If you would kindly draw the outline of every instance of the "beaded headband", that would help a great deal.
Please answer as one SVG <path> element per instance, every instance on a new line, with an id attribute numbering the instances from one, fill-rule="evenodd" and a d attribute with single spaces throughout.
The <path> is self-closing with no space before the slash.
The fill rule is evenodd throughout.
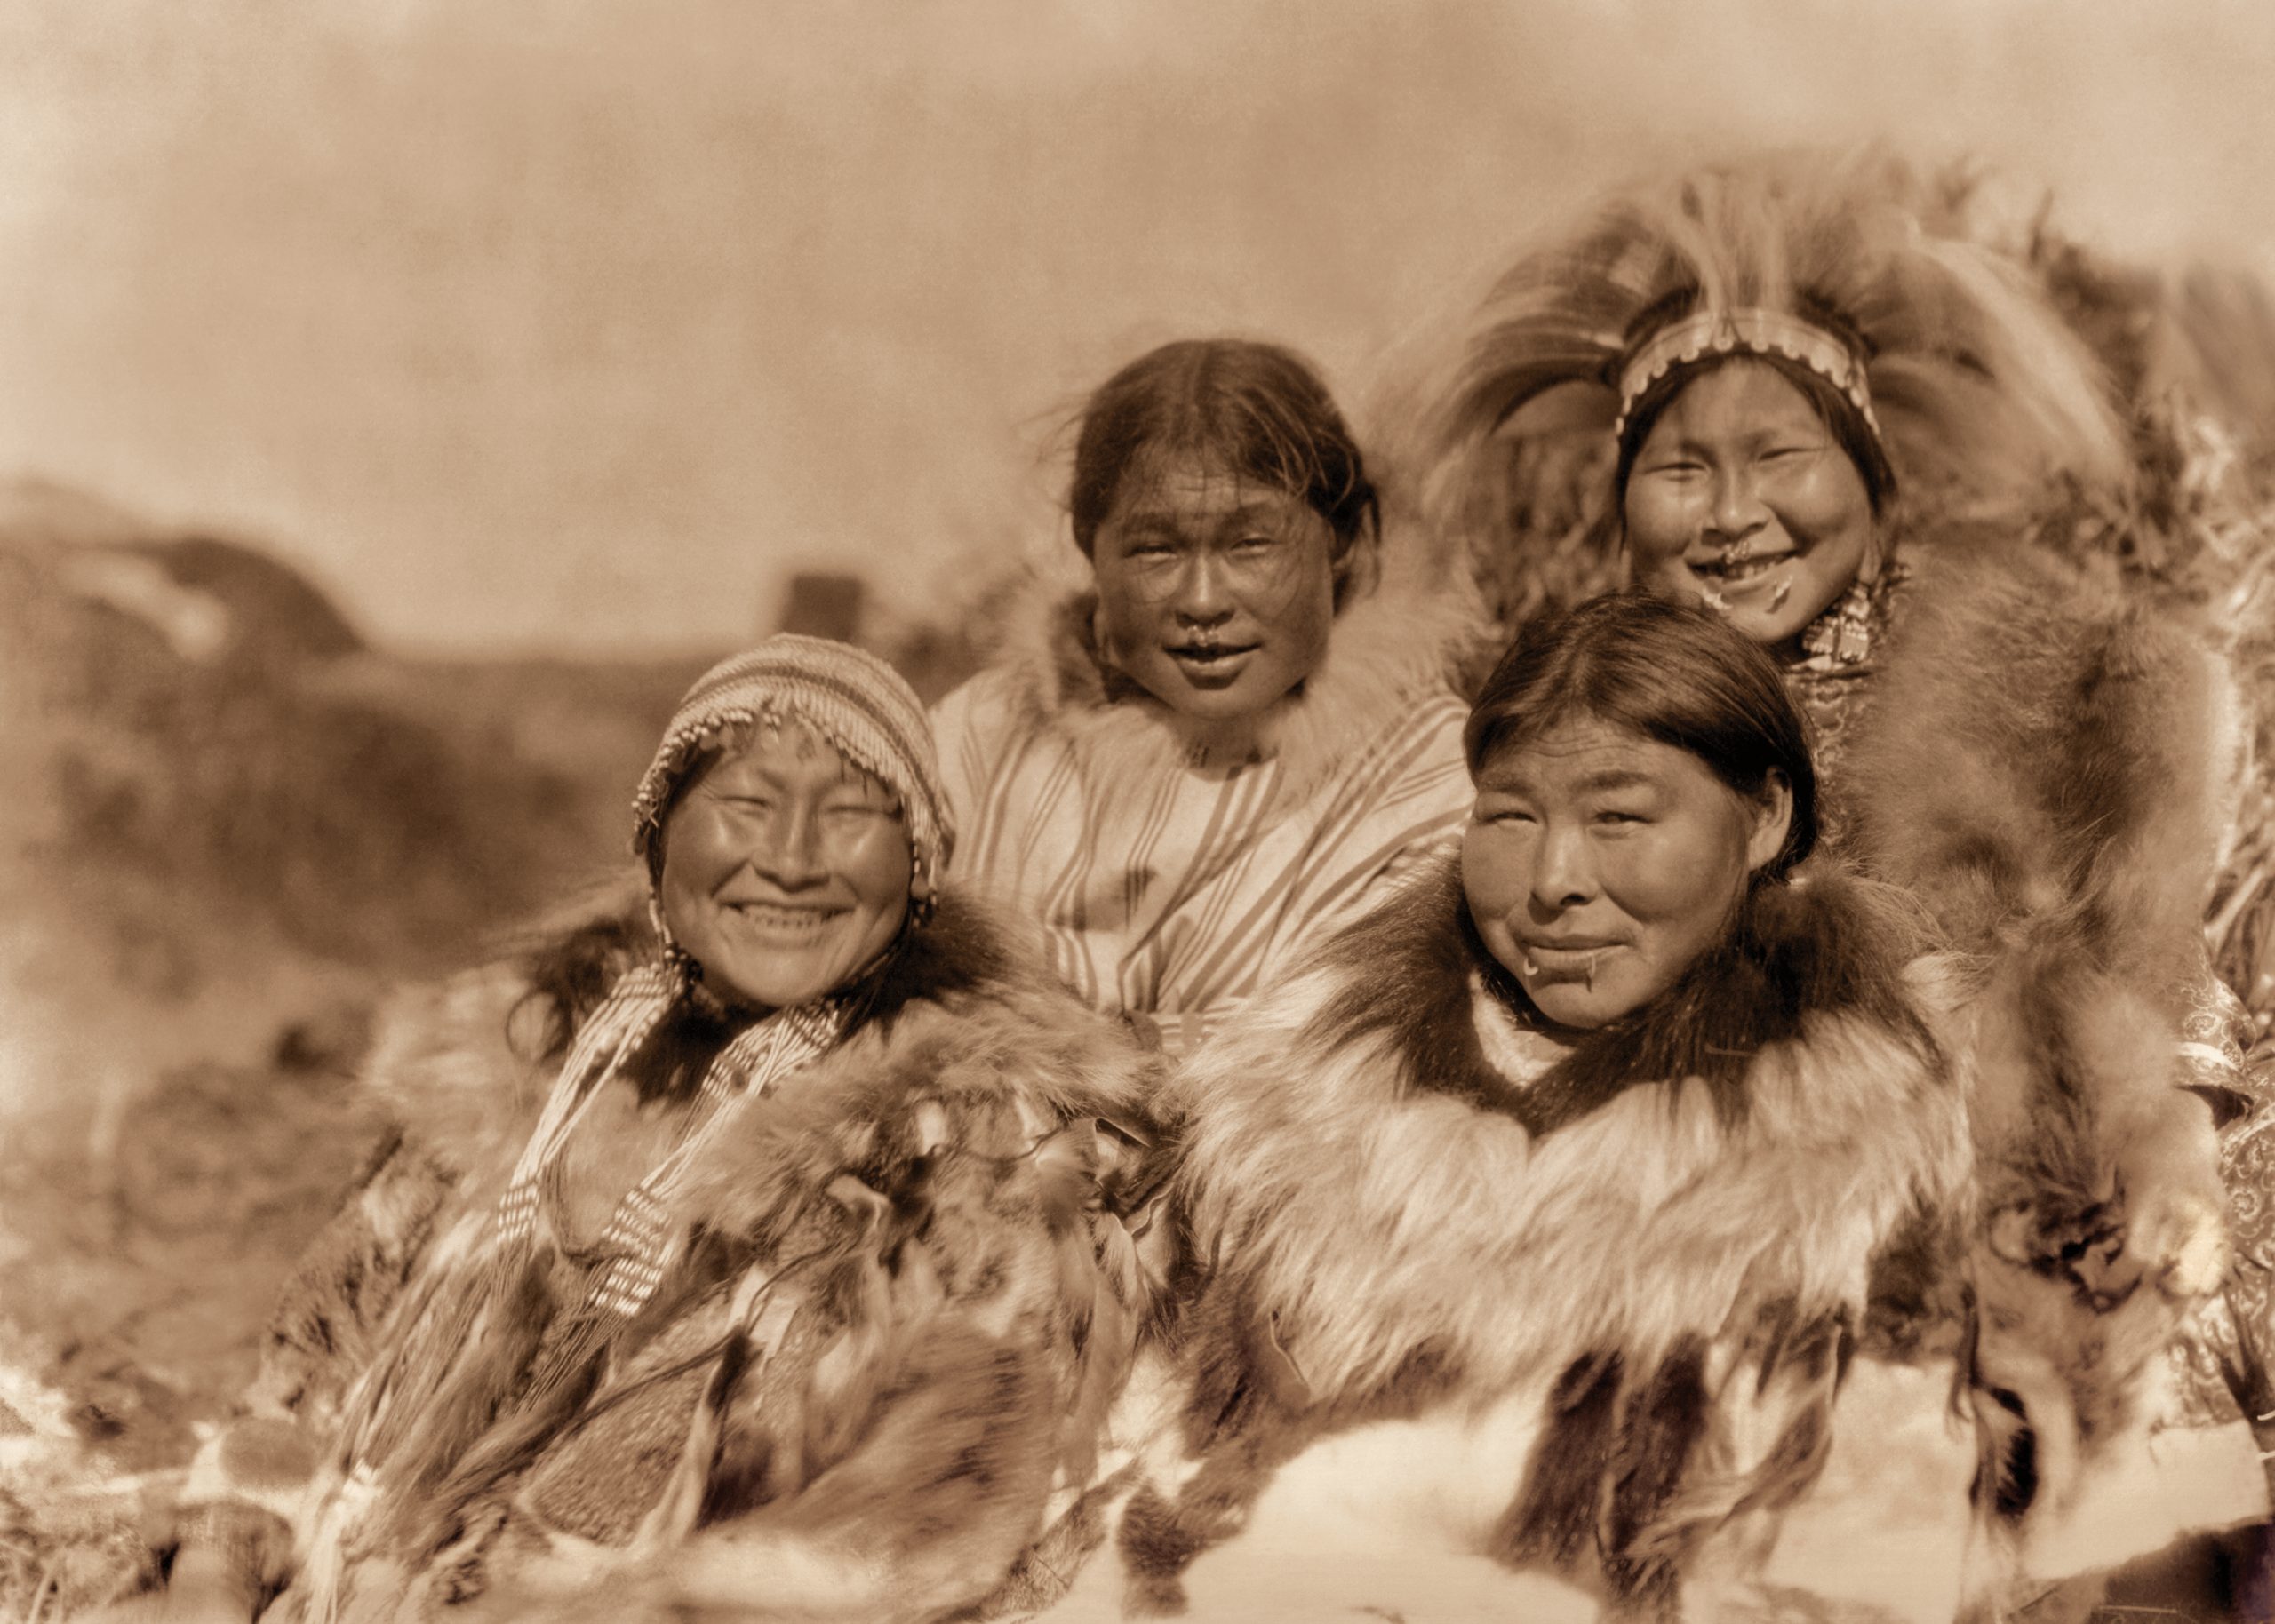
<path id="1" fill-rule="evenodd" d="M 1651 386 L 1674 370 L 1709 357 L 1740 352 L 1778 355 L 1804 366 L 1832 385 L 1858 411 L 1877 442 L 1881 433 L 1872 409 L 1864 362 L 1848 346 L 1826 330 L 1790 315 L 1758 306 L 1735 310 L 1702 312 L 1664 328 L 1639 348 L 1623 366 L 1619 379 L 1620 409 L 1613 431 L 1615 442 L 1623 437 L 1636 403 Z"/>

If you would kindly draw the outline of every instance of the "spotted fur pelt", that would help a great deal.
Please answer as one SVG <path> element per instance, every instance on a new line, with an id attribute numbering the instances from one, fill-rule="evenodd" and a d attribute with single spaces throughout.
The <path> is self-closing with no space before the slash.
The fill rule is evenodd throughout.
<path id="1" fill-rule="evenodd" d="M 1963 1094 L 1920 1012 L 1933 967 L 1906 980 L 1903 935 L 1868 892 L 1830 874 L 1750 897 L 1731 940 L 1646 1014 L 1592 1035 L 1553 1062 L 1527 1057 L 1523 999 L 1473 935 L 1450 861 L 1345 935 L 1191 1064 L 1176 1089 L 1184 1126 L 1177 1191 L 1201 1290 L 1180 1330 L 1182 1458 L 1137 1492 L 1119 1538 L 1138 1608 L 1174 1612 L 1213 1548 L 1240 1539 L 1285 1464 L 1369 1429 L 1453 1418 L 1464 1440 L 1506 1436 L 1498 1508 L 1471 1532 L 1504 1568 L 1541 1571 L 1642 1612 L 1671 1612 L 1706 1571 L 1744 1573 L 1787 1506 L 1822 1469 L 1835 1387 L 1871 1302 L 1871 1270 L 1963 1196 L 1968 1170 Z"/>
<path id="2" fill-rule="evenodd" d="M 2199 924 L 2240 773 L 2242 732 L 2231 675 L 2205 633 L 2100 576 L 2025 550 L 1966 557 L 1928 550 L 1848 762 L 1856 857 L 1925 902 L 1976 968 L 1957 1038 L 1972 1063 L 1981 1207 L 1974 1277 L 1983 1309 L 1976 1373 L 1988 1447 L 1978 1492 L 2026 1564 L 2074 1511 L 2073 1501 L 2147 1424 L 2146 1379 L 2194 1303 L 2220 1286 L 2227 1260 L 2212 1111 L 2183 1088 L 2180 1031 L 2190 985 L 2208 975 Z"/>
<path id="3" fill-rule="evenodd" d="M 425 1440 L 451 1470 L 407 1517 L 361 1524 L 411 1531 L 409 1538 L 326 1543 L 355 1486 L 317 1475 L 299 1489 L 301 1548 L 263 1576 L 283 1588 L 276 1618 L 548 1618 L 604 1596 L 614 1616 L 922 1620 L 1049 1591 L 1024 1554 L 1089 1484 L 1099 1429 L 1155 1301 L 1156 1282 L 1132 1233 L 1156 1178 L 1147 1121 L 1159 1063 L 1039 972 L 1003 925 L 951 896 L 867 991 L 858 1023 L 841 1046 L 745 1111 L 706 1150 L 668 1221 L 696 1238 L 651 1302 L 551 1413 L 471 1422 L 459 1436 Z M 532 1124 L 558 1039 L 617 969 L 646 949 L 639 928 L 606 906 L 516 962 L 474 973 L 396 1007 L 369 1080 L 404 1125 L 400 1141 L 302 1271 L 276 1321 L 253 1417 L 201 1468 L 250 1498 L 278 1505 L 278 1428 L 297 1421 L 320 1461 L 339 1394 L 403 1326 L 395 1310 L 458 1236 L 484 1221 Z M 553 1309 L 540 1289 L 489 1322 L 497 1358 L 523 1357 Z"/>

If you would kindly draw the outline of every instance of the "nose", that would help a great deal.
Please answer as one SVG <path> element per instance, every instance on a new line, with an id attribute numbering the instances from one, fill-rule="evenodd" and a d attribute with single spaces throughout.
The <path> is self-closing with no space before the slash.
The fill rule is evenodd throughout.
<path id="1" fill-rule="evenodd" d="M 786 890 L 796 890 L 817 883 L 825 877 L 819 852 L 819 829 L 814 810 L 799 805 L 784 810 L 770 821 L 764 838 L 749 860 L 761 875 Z"/>
<path id="2" fill-rule="evenodd" d="M 1709 522 L 1712 530 L 1728 541 L 1738 540 L 1763 525 L 1769 515 L 1760 498 L 1752 469 L 1741 465 L 1722 468 L 1716 476 Z"/>
<path id="3" fill-rule="evenodd" d="M 1222 561 L 1204 549 L 1193 553 L 1180 577 L 1173 607 L 1180 622 L 1193 626 L 1209 626 L 1220 624 L 1230 617 L 1233 609 Z"/>
<path id="4" fill-rule="evenodd" d="M 1529 892 L 1536 912 L 1553 914 L 1589 901 L 1595 895 L 1596 882 L 1592 856 L 1584 832 L 1575 825 L 1553 824 L 1543 831 L 1536 850 Z"/>

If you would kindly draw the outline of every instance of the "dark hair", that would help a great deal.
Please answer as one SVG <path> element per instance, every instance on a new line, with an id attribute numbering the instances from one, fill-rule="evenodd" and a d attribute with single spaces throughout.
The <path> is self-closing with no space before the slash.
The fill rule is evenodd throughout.
<path id="1" fill-rule="evenodd" d="M 1811 852 L 1817 840 L 1816 784 L 1805 726 L 1774 661 L 1763 649 L 1703 608 L 1634 591 L 1602 595 L 1536 622 L 1501 659 L 1481 689 L 1465 728 L 1465 749 L 1473 779 L 1491 755 L 1529 742 L 1565 721 L 1593 719 L 1697 757 L 1724 784 L 1750 800 L 1764 793 L 1771 772 L 1782 773 L 1792 792 L 1792 816 L 1784 842 L 1760 876 L 1781 880 Z"/>
<path id="2" fill-rule="evenodd" d="M 1239 476 L 1297 496 L 1325 521 L 1333 535 L 1338 588 L 1358 548 L 1371 544 L 1379 521 L 1377 497 L 1355 441 L 1323 382 L 1306 361 L 1285 347 L 1247 339 L 1181 340 L 1160 346 L 1122 368 L 1091 394 L 1081 415 L 1068 498 L 1074 539 L 1087 557 L 1092 553 L 1098 530 L 1112 513 L 1130 471 L 1150 455 L 1193 453 Z"/>

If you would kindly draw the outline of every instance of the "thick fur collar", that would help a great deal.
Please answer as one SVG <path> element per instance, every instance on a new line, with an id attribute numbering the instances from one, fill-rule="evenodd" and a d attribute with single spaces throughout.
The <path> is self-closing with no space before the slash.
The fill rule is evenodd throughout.
<path id="1" fill-rule="evenodd" d="M 1300 688 L 1255 721 L 1234 728 L 1209 727 L 1180 716 L 1100 664 L 1091 632 L 1097 596 L 1084 572 L 1061 564 L 1036 567 L 1013 596 L 992 670 L 1026 727 L 1062 736 L 1079 752 L 1094 782 L 1152 789 L 1163 773 L 1193 766 L 1226 767 L 1268 756 L 1281 763 L 1280 795 L 1289 804 L 1300 804 L 1342 764 L 1381 736 L 1422 694 L 1448 689 L 1484 630 L 1481 616 L 1465 583 L 1430 584 L 1394 571 L 1339 609 L 1324 661 Z"/>
<path id="2" fill-rule="evenodd" d="M 1485 948 L 1462 901 L 1457 864 L 1449 859 L 1388 904 L 1370 929 L 1351 934 L 1326 951 L 1351 983 L 1328 1012 L 1327 1041 L 1339 1047 L 1379 1032 L 1390 1038 L 1416 1088 L 1449 1093 L 1482 1109 L 1510 1114 L 1537 1135 L 1580 1120 L 1637 1083 L 1688 1077 L 1703 1084 L 1726 1123 L 1744 1119 L 1751 1065 L 1763 1049 L 1800 1041 L 1811 1017 L 1851 1014 L 1928 1048 L 1931 1042 L 1898 977 L 1909 953 L 1898 916 L 1861 905 L 1855 884 L 1829 877 L 1808 888 L 1765 887 L 1750 896 L 1729 937 L 1646 1010 L 1590 1035 L 1531 1087 L 1516 1092 L 1489 1059 L 1469 1004 L 1481 992 L 1522 1023 L 1533 1018 L 1522 990 Z M 1385 984 L 1413 991 L 1393 1002 L 1379 996 Z"/>
<path id="3" fill-rule="evenodd" d="M 1830 875 L 1753 901 L 1733 950 L 1701 969 L 1656 1016 L 1594 1035 L 1526 1091 L 1498 1060 L 1521 1040 L 1509 989 L 1465 930 L 1457 876 L 1449 864 L 1355 927 L 1190 1066 L 1176 1094 L 1186 1118 L 1182 1189 L 1198 1254 L 1253 1324 L 1269 1325 L 1312 1402 L 1350 1406 L 1421 1365 L 1465 1389 L 1487 1392 L 1606 1350 L 1652 1367 L 1680 1345 L 1784 1308 L 1810 1318 L 1862 1301 L 1866 1265 L 1909 1215 L 1960 1188 L 1968 1170 L 1963 1102 L 1937 1047 L 1897 992 L 1900 934 L 1878 924 L 1865 894 Z"/>
<path id="4" fill-rule="evenodd" d="M 815 1100 L 857 1111 L 880 1110 L 879 1092 L 919 1082 L 927 1065 L 1023 1090 L 1037 1110 L 1141 1119 L 1156 1063 L 1141 1062 L 1123 1033 L 1064 991 L 1023 951 L 1012 928 L 953 892 L 861 990 L 852 1031 L 840 1049 L 799 1076 L 797 1107 L 782 1113 L 785 1134 Z M 599 1000 L 617 975 L 653 951 L 643 887 L 628 878 L 558 917 L 500 960 L 398 996 L 383 1014 L 365 1081 L 385 1111 L 423 1150 L 474 1188 L 499 1183 L 519 1154 L 552 1084 L 571 1029 Z M 746 1145 L 729 1157 L 759 1153 Z"/>

